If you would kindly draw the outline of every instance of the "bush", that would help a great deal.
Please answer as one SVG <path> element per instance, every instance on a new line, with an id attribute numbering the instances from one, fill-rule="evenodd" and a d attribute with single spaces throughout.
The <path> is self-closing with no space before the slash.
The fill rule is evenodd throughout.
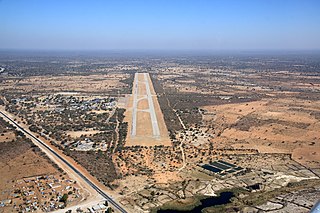
<path id="1" fill-rule="evenodd" d="M 64 194 L 60 200 L 60 202 L 62 202 L 66 203 L 68 198 L 68 194 Z"/>

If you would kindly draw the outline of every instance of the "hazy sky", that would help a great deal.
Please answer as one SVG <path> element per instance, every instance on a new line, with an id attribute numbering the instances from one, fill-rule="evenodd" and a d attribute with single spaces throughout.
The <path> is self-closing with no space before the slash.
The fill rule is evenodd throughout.
<path id="1" fill-rule="evenodd" d="M 0 0 L 0 49 L 9 49 L 13 48 L 24 49 L 170 49 L 222 50 L 243 49 L 320 49 L 320 0 L 254 0 L 250 1 L 238 0 L 195 0 L 191 1 L 185 0 L 147 0 L 143 1 L 99 0 Z"/>

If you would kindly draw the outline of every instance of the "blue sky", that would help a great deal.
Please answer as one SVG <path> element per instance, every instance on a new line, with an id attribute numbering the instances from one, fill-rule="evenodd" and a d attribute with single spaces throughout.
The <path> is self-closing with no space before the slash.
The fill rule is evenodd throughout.
<path id="1" fill-rule="evenodd" d="M 320 0 L 314 0 L 229 0 L 147 0 L 143 1 L 99 0 L 0 0 L 0 49 L 75 49 L 79 50 L 130 49 L 159 49 L 192 50 L 237 50 L 274 49 L 278 50 L 285 49 L 320 49 Z"/>

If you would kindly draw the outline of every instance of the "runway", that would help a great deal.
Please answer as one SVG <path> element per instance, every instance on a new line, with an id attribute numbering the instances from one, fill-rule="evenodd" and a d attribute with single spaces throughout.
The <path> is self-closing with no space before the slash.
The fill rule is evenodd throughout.
<path id="1" fill-rule="evenodd" d="M 169 138 L 168 133 L 160 106 L 158 102 L 157 96 L 154 90 L 152 82 L 149 73 L 135 73 L 135 75 L 132 90 L 132 95 L 130 99 L 126 117 L 129 124 L 129 133 L 127 137 L 127 145 L 171 145 L 171 142 Z"/>
<path id="2" fill-rule="evenodd" d="M 136 137 L 137 123 L 137 113 L 138 111 L 149 112 L 151 120 L 152 130 L 154 138 L 155 137 L 160 137 L 160 131 L 157 118 L 155 111 L 152 94 L 151 93 L 149 81 L 149 74 L 147 73 L 136 73 L 135 76 L 135 81 L 133 89 L 133 104 L 132 123 L 131 135 Z M 138 102 L 145 99 L 147 99 L 149 108 L 147 109 L 139 110 L 138 107 Z M 145 95 L 144 93 L 140 94 L 138 89 L 138 84 L 144 84 L 146 93 Z M 143 75 L 143 81 L 140 81 L 138 76 L 140 75 L 138 74 Z"/>
<path id="3" fill-rule="evenodd" d="M 138 73 L 136 73 L 135 76 L 134 84 L 133 89 L 133 107 L 132 111 L 133 109 L 132 116 L 132 125 L 131 134 L 132 136 L 136 136 L 136 132 L 137 118 L 137 104 L 138 100 L 137 96 L 138 92 L 138 76 L 137 78 Z"/>

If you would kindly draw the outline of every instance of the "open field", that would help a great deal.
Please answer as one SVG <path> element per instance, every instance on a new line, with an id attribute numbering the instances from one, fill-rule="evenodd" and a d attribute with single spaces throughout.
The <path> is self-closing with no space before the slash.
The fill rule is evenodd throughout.
<path id="1" fill-rule="evenodd" d="M 13 132 L 8 132 L 4 133 L 1 133 L 0 139 L 0 143 L 3 142 L 7 142 L 11 141 L 15 139 L 15 136 Z"/>
<path id="2" fill-rule="evenodd" d="M 95 130 L 88 130 L 86 131 L 70 131 L 68 132 L 67 130 L 66 134 L 71 137 L 74 138 L 78 138 L 82 136 L 82 135 L 86 135 L 88 136 L 93 135 L 99 133 L 101 133 L 101 131 Z"/>
<path id="3" fill-rule="evenodd" d="M 314 116 L 320 112 L 319 101 L 310 102 L 301 100 L 293 99 L 270 100 L 265 99 L 260 101 L 241 104 L 230 104 L 217 106 L 203 107 L 209 114 L 214 114 L 214 116 L 206 115 L 207 118 L 211 117 L 215 125 L 216 133 L 221 135 L 213 140 L 217 147 L 231 146 L 235 148 L 253 148 L 262 153 L 293 153 L 293 159 L 311 168 L 318 168 L 320 165 L 320 156 L 318 150 L 320 150 L 320 120 Z"/>
<path id="4" fill-rule="evenodd" d="M 135 78 L 133 85 L 133 91 L 132 96 L 130 99 L 128 109 L 126 113 L 126 121 L 130 124 L 128 129 L 128 133 L 126 141 L 126 145 L 129 146 L 139 145 L 146 146 L 163 145 L 167 146 L 171 144 L 161 110 L 150 79 L 149 75 L 144 73 L 136 73 Z"/>
<path id="5" fill-rule="evenodd" d="M 125 84 L 120 81 L 128 78 L 129 74 L 119 74 L 97 75 L 93 74 L 91 75 L 67 76 L 32 76 L 23 78 L 11 77 L 2 82 L 2 86 L 1 90 L 8 91 L 16 90 L 15 92 L 27 93 L 32 91 L 56 93 L 57 92 L 71 92 L 71 94 L 82 93 L 90 93 L 99 91 L 101 93 L 117 93 L 112 91 L 120 91 L 125 88 Z"/>

